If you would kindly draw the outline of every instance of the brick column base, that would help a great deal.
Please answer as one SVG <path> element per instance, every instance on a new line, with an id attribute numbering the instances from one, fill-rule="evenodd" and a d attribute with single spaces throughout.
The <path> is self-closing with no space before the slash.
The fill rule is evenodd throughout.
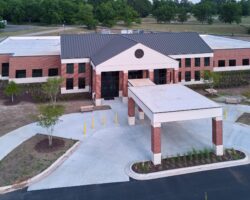
<path id="1" fill-rule="evenodd" d="M 149 79 L 153 82 L 154 82 L 154 71 L 152 70 L 150 70 L 148 71 L 149 75 Z"/>
<path id="2" fill-rule="evenodd" d="M 134 100 L 130 97 L 129 99 L 128 97 L 128 123 L 131 127 L 131 125 L 135 125 L 135 104 Z"/>
<path id="3" fill-rule="evenodd" d="M 142 120 L 145 118 L 143 110 L 139 107 L 138 106 L 139 115 L 139 119 Z"/>
<path id="4" fill-rule="evenodd" d="M 212 139 L 214 147 L 214 148 L 216 155 L 221 156 L 222 156 L 224 152 L 223 149 L 223 126 L 222 119 L 220 118 L 213 118 L 212 121 Z"/>
<path id="5" fill-rule="evenodd" d="M 155 125 L 153 126 L 152 124 L 151 129 L 151 145 L 152 157 L 152 161 L 154 165 L 158 165 L 161 164 L 161 125 L 159 124 L 160 125 Z"/>
<path id="6" fill-rule="evenodd" d="M 174 70 L 173 73 L 173 77 L 174 75 L 173 80 L 174 78 L 174 83 L 178 83 L 179 82 L 178 77 L 178 73 L 179 71 L 178 70 Z"/>

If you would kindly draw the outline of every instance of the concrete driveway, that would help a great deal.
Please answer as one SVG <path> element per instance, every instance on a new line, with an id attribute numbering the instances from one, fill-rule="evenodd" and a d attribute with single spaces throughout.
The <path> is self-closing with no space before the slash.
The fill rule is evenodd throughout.
<path id="1" fill-rule="evenodd" d="M 63 137 L 81 140 L 82 142 L 77 151 L 56 170 L 51 175 L 39 182 L 29 187 L 29 190 L 34 190 L 74 186 L 129 181 L 129 177 L 126 175 L 124 170 L 127 164 L 136 160 L 149 160 L 151 156 L 150 124 L 148 120 L 140 121 L 137 118 L 136 125 L 131 127 L 127 125 L 127 106 L 117 99 L 116 101 L 108 101 L 104 103 L 111 105 L 112 110 L 102 111 L 98 111 L 91 113 L 80 113 L 64 115 L 61 122 L 55 129 L 55 135 Z M 212 138 L 211 119 L 198 120 L 164 124 L 162 128 L 162 153 L 164 157 L 186 152 L 191 150 L 192 148 L 201 149 L 212 147 Z M 243 112 L 250 111 L 250 106 L 233 106 L 225 105 L 228 115 L 224 122 L 224 144 L 227 146 L 240 147 L 250 152 L 250 127 L 238 124 L 234 122 Z M 0 145 L 7 141 L 15 140 L 11 148 L 7 146 L 6 154 L 12 148 L 33 135 L 39 132 L 45 133 L 46 132 L 35 124 L 31 124 L 14 131 L 0 138 Z M 84 121 L 87 125 L 87 133 L 85 137 L 83 131 Z M 114 122 L 116 112 L 118 116 L 118 125 Z M 105 126 L 101 123 L 103 118 L 107 119 Z M 94 118 L 94 130 L 90 127 Z M 0 154 L 0 158 L 4 156 Z"/>

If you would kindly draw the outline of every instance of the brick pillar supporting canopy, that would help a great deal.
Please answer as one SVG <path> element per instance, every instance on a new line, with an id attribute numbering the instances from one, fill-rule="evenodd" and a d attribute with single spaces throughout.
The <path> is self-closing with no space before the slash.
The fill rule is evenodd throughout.
<path id="1" fill-rule="evenodd" d="M 178 70 L 174 70 L 173 73 L 173 77 L 174 83 L 178 83 L 179 82 L 178 77 L 178 73 L 179 71 Z"/>
<path id="2" fill-rule="evenodd" d="M 128 92 L 128 72 L 123 72 L 123 102 L 127 102 Z"/>
<path id="3" fill-rule="evenodd" d="M 149 79 L 153 82 L 154 82 L 154 71 L 152 70 L 150 70 L 148 71 L 149 75 Z"/>
<path id="4" fill-rule="evenodd" d="M 134 100 L 130 97 L 129 99 L 128 97 L 128 124 L 130 125 L 134 125 L 135 123 L 135 104 Z"/>
<path id="5" fill-rule="evenodd" d="M 223 126 L 222 119 L 214 118 L 212 120 L 212 138 L 213 144 L 215 148 L 216 155 L 223 155 Z"/>
<path id="6" fill-rule="evenodd" d="M 158 126 L 151 126 L 151 150 L 153 155 L 152 158 L 152 162 L 155 164 L 153 165 L 157 165 L 161 164 L 161 127 L 160 125 Z"/>
<path id="7" fill-rule="evenodd" d="M 171 82 L 171 73 L 170 69 L 167 69 L 167 84 L 170 84 Z"/>
<path id="8" fill-rule="evenodd" d="M 95 98 L 95 104 L 98 105 L 96 106 L 101 105 L 101 74 L 96 74 L 95 77 L 95 95 L 96 93 Z"/>

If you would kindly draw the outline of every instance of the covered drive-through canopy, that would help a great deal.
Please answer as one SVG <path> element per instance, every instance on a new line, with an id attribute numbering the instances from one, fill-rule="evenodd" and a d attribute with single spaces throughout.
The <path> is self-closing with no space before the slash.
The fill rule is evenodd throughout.
<path id="1" fill-rule="evenodd" d="M 131 80 L 129 83 L 128 95 L 129 99 L 128 104 L 128 121 L 130 125 L 135 125 L 135 104 L 139 106 L 139 111 L 144 112 L 151 121 L 151 127 L 152 136 L 151 134 L 152 145 L 151 149 L 153 154 L 153 159 L 154 164 L 161 164 L 161 135 L 160 131 L 161 123 L 179 121 L 200 119 L 207 118 L 212 118 L 213 134 L 213 142 L 217 156 L 223 154 L 222 136 L 222 107 L 218 104 L 209 99 L 186 87 L 179 84 L 159 85 L 149 84 L 150 79 L 144 80 L 146 85 L 143 85 L 143 80 L 136 84 L 136 80 Z"/>

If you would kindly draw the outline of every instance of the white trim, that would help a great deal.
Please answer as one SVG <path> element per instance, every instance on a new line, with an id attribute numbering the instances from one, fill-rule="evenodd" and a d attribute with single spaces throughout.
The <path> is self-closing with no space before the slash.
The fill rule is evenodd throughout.
<path id="1" fill-rule="evenodd" d="M 95 106 L 101 106 L 102 104 L 102 99 L 95 99 Z"/>
<path id="2" fill-rule="evenodd" d="M 142 120 L 145 118 L 144 112 L 139 112 L 139 119 Z"/>
<path id="3" fill-rule="evenodd" d="M 0 76 L 0 80 L 8 80 L 10 78 L 8 77 L 2 77 L 1 73 Z"/>
<path id="4" fill-rule="evenodd" d="M 61 59 L 61 63 L 63 64 L 72 63 L 89 63 L 90 61 L 90 59 L 88 58 L 74 58 L 72 59 Z"/>
<path id="5" fill-rule="evenodd" d="M 119 90 L 119 97 L 123 97 L 123 91 L 121 90 Z"/>
<path id="6" fill-rule="evenodd" d="M 163 54 L 144 45 L 140 43 L 138 43 L 130 48 L 101 63 L 96 66 L 95 65 L 96 73 L 101 72 L 119 71 L 140 70 L 160 69 L 164 69 L 169 68 L 178 70 L 179 68 L 179 62 L 172 58 Z M 135 49 L 143 49 L 145 54 L 141 59 L 139 59 L 135 58 L 134 53 Z"/>
<path id="7" fill-rule="evenodd" d="M 47 76 L 45 77 L 34 77 L 18 78 L 9 78 L 9 81 L 13 81 L 18 84 L 31 83 L 38 83 L 47 82 L 47 79 L 51 77 L 47 77 Z"/>
<path id="8" fill-rule="evenodd" d="M 161 153 L 154 154 L 153 152 L 152 157 L 152 161 L 154 165 L 158 165 L 161 164 Z"/>
<path id="9" fill-rule="evenodd" d="M 128 97 L 124 97 L 123 95 L 122 100 L 123 103 L 128 103 Z"/>
<path id="10" fill-rule="evenodd" d="M 202 54 L 188 54 L 174 55 L 170 55 L 168 56 L 175 59 L 186 58 L 200 58 L 209 57 L 213 57 L 214 55 L 214 53 L 206 53 Z"/>
<path id="11" fill-rule="evenodd" d="M 128 117 L 128 124 L 131 126 L 135 125 L 135 117 Z"/>
<path id="12" fill-rule="evenodd" d="M 186 85 L 200 84 L 204 84 L 204 81 L 201 79 L 200 81 L 196 81 L 193 79 L 190 81 L 186 82 L 184 78 L 181 82 L 181 84 Z"/>
<path id="13" fill-rule="evenodd" d="M 161 123 L 154 122 L 156 123 L 151 122 L 151 125 L 155 128 L 160 128 L 161 127 Z"/>
<path id="14" fill-rule="evenodd" d="M 155 113 L 153 118 L 153 122 L 161 122 L 159 123 L 168 122 L 181 121 L 208 118 L 218 117 L 222 116 L 222 108 L 220 107 L 216 107 L 218 108 L 199 109 L 195 110 L 179 111 L 173 112 L 159 113 Z"/>
<path id="15" fill-rule="evenodd" d="M 213 147 L 214 145 L 214 150 L 216 155 L 218 156 L 222 156 L 224 153 L 223 145 L 215 145 L 214 143 Z"/>
<path id="16" fill-rule="evenodd" d="M 245 65 L 247 66 L 235 66 L 231 67 L 233 66 L 227 67 L 215 67 L 212 69 L 216 72 L 231 71 L 246 70 L 250 70 L 250 65 Z"/>
<path id="17" fill-rule="evenodd" d="M 89 90 L 89 86 L 85 86 L 85 88 L 83 89 L 79 89 L 78 87 L 74 87 L 74 89 L 70 90 L 68 90 L 64 87 L 61 88 L 61 94 L 67 94 L 78 93 L 82 93 L 90 91 Z"/>

